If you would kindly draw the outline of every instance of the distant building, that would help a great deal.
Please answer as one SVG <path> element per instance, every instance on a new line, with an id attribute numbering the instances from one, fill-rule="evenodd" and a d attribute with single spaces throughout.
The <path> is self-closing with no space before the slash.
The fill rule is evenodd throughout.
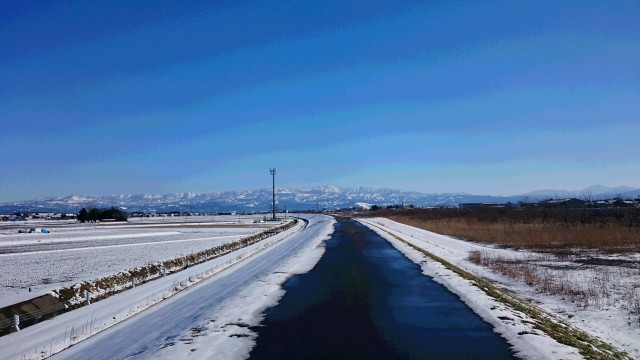
<path id="1" fill-rule="evenodd" d="M 465 209 L 486 208 L 501 208 L 506 206 L 504 204 L 488 203 L 461 203 L 457 206 L 461 209 Z"/>
<path id="2" fill-rule="evenodd" d="M 553 199 L 546 202 L 546 204 L 557 207 L 574 208 L 582 208 L 586 207 L 588 203 L 587 201 L 575 198 L 570 198 L 568 199 Z"/>

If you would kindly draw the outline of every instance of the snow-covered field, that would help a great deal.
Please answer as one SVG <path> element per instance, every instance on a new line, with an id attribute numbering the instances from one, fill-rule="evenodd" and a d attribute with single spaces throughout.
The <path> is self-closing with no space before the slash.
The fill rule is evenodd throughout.
<path id="1" fill-rule="evenodd" d="M 468 258 L 470 253 L 476 251 L 509 260 L 517 259 L 544 267 L 547 272 L 543 276 L 553 276 L 552 271 L 560 271 L 568 266 L 563 261 L 545 257 L 541 259 L 540 255 L 533 252 L 494 248 L 437 234 L 382 218 L 360 219 L 360 221 L 389 240 L 393 245 L 422 267 L 424 273 L 441 283 L 456 294 L 486 321 L 494 325 L 496 331 L 508 340 L 520 354 L 528 358 L 581 358 L 575 349 L 559 344 L 535 329 L 524 314 L 508 308 L 489 297 L 468 281 L 462 278 L 435 261 L 425 261 L 424 255 L 394 238 L 392 234 L 449 262 L 464 270 L 481 277 L 568 323 L 626 352 L 633 358 L 640 358 L 640 325 L 636 316 L 630 312 L 627 299 L 628 293 L 619 288 L 640 289 L 640 272 L 633 270 L 604 270 L 598 265 L 573 266 L 568 269 L 569 273 L 560 279 L 575 288 L 595 288 L 604 295 L 597 297 L 601 302 L 589 306 L 571 301 L 568 297 L 549 294 L 518 280 L 473 263 Z M 629 261 L 639 260 L 632 255 L 627 255 Z"/>
<path id="2" fill-rule="evenodd" d="M 312 214 L 306 227 L 301 222 L 295 227 L 260 242 L 182 271 L 142 285 L 127 291 L 0 338 L 1 359 L 39 359 L 69 348 L 53 358 L 66 359 L 107 359 L 137 357 L 176 359 L 192 356 L 199 358 L 244 358 L 252 346 L 255 336 L 246 326 L 258 324 L 265 309 L 276 302 L 284 294 L 279 285 L 295 273 L 307 271 L 318 261 L 324 250 L 321 244 L 333 230 L 333 218 Z"/>
<path id="3" fill-rule="evenodd" d="M 253 223 L 263 215 L 244 216 L 225 216 L 170 218 L 136 218 L 128 223 L 79 224 L 74 222 L 46 221 L 30 221 L 0 225 L 0 307 L 9 305 L 41 295 L 61 287 L 114 274 L 151 263 L 170 259 L 237 240 L 245 236 L 260 232 L 279 223 Z M 19 233 L 18 229 L 47 228 L 51 233 Z"/>
<path id="4" fill-rule="evenodd" d="M 139 358 L 170 359 L 191 357 L 236 359 L 247 358 L 256 336 L 252 328 L 260 325 L 264 310 L 276 303 L 284 293 L 280 285 L 293 274 L 305 272 L 312 268 L 324 252 L 323 241 L 332 232 L 334 220 L 326 215 L 309 216 L 310 225 L 302 231 L 301 225 L 266 240 L 175 274 L 167 276 L 4 337 L 0 338 L 3 357 L 28 359 L 44 357 L 75 345 L 54 357 L 63 359 L 106 358 Z M 520 357 L 535 359 L 582 359 L 576 348 L 560 344 L 536 328 L 534 321 L 526 315 L 490 297 L 478 287 L 394 237 L 399 238 L 444 259 L 461 268 L 481 277 L 572 325 L 625 351 L 633 358 L 640 358 L 640 325 L 612 301 L 608 301 L 605 308 L 586 308 L 559 297 L 543 293 L 523 283 L 471 262 L 468 257 L 472 251 L 491 252 L 497 256 L 524 259 L 538 254 L 489 247 L 433 233 L 380 218 L 359 220 L 387 239 L 408 257 L 420 265 L 425 275 L 430 276 L 456 294 L 511 344 Z M 592 281 L 593 268 L 585 267 L 583 275 L 575 278 Z"/>
<path id="5" fill-rule="evenodd" d="M 182 333 L 169 343 L 165 342 L 158 351 L 145 353 L 140 359 L 163 359 L 170 360 L 190 357 L 206 359 L 246 359 L 255 343 L 257 335 L 253 328 L 259 326 L 263 318 L 265 310 L 276 305 L 285 293 L 281 285 L 292 276 L 310 271 L 320 259 L 326 250 L 322 242 L 329 238 L 333 231 L 334 219 L 323 215 L 311 215 L 308 232 L 299 234 L 300 240 L 292 239 L 286 246 L 292 248 L 297 245 L 298 249 L 274 265 L 269 272 L 265 272 L 260 276 L 253 279 L 250 285 L 245 287 L 233 296 L 223 301 L 206 313 L 206 320 L 191 325 L 190 329 Z"/>

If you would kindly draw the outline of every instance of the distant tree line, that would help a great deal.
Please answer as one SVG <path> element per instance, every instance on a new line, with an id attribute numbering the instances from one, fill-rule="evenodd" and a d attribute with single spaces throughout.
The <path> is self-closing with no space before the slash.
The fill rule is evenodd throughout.
<path id="1" fill-rule="evenodd" d="M 370 211 L 376 211 L 384 209 L 411 209 L 415 208 L 415 206 L 411 204 L 405 205 L 407 204 L 397 204 L 393 205 L 389 205 L 385 206 L 373 205 L 371 206 Z"/>
<path id="2" fill-rule="evenodd" d="M 94 222 L 103 220 L 108 219 L 113 219 L 116 221 L 127 221 L 128 215 L 127 213 L 116 207 L 112 207 L 104 209 L 99 209 L 94 207 L 90 207 L 89 210 L 82 208 L 78 214 L 78 220 L 81 222 Z"/>
<path id="3" fill-rule="evenodd" d="M 561 206 L 521 204 L 517 206 L 508 204 L 503 206 L 479 206 L 471 208 L 449 208 L 411 209 L 388 209 L 379 208 L 374 212 L 370 213 L 370 216 L 385 216 L 402 215 L 417 219 L 428 220 L 453 219 L 469 219 L 489 223 L 496 223 L 500 222 L 530 224 L 566 224 L 584 226 L 596 226 L 617 225 L 631 228 L 640 229 L 640 208 L 634 207 L 584 208 L 570 208 Z"/>

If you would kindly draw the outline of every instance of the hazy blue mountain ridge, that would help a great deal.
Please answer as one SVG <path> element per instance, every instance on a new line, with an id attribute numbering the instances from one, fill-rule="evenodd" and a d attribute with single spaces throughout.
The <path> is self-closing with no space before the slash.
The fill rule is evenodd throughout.
<path id="1" fill-rule="evenodd" d="M 422 206 L 454 205 L 481 202 L 497 203 L 516 202 L 524 200 L 534 201 L 552 198 L 561 198 L 606 199 L 618 196 L 634 199 L 640 195 L 640 188 L 593 186 L 577 191 L 555 190 L 546 190 L 531 192 L 522 195 L 506 196 L 476 195 L 461 193 L 451 193 L 431 194 L 383 188 L 379 189 L 364 187 L 345 188 L 333 186 L 321 186 L 305 189 L 276 188 L 277 208 L 283 210 L 331 209 L 355 207 L 357 203 L 376 204 L 381 206 L 401 204 L 410 204 Z M 130 211 L 190 211 L 197 212 L 240 211 L 270 211 L 272 198 L 271 189 L 239 190 L 203 194 L 199 193 L 120 195 L 74 195 L 63 197 L 40 198 L 34 200 L 0 203 L 0 214 L 7 214 L 17 212 L 57 212 L 76 213 L 80 208 L 89 206 L 102 207 L 118 206 Z"/>

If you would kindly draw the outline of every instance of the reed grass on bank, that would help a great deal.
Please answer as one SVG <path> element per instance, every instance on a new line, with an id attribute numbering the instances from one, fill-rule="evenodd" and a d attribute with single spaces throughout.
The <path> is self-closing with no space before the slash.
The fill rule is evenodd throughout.
<path id="1" fill-rule="evenodd" d="M 398 214 L 385 216 L 395 221 L 434 232 L 484 243 L 516 248 L 524 248 L 538 250 L 548 250 L 556 253 L 574 248 L 594 249 L 607 252 L 631 252 L 640 250 L 640 233 L 639 229 L 613 224 L 601 226 L 589 226 L 574 224 L 513 223 L 505 221 L 486 222 L 471 218 L 425 219 L 417 217 Z"/>

